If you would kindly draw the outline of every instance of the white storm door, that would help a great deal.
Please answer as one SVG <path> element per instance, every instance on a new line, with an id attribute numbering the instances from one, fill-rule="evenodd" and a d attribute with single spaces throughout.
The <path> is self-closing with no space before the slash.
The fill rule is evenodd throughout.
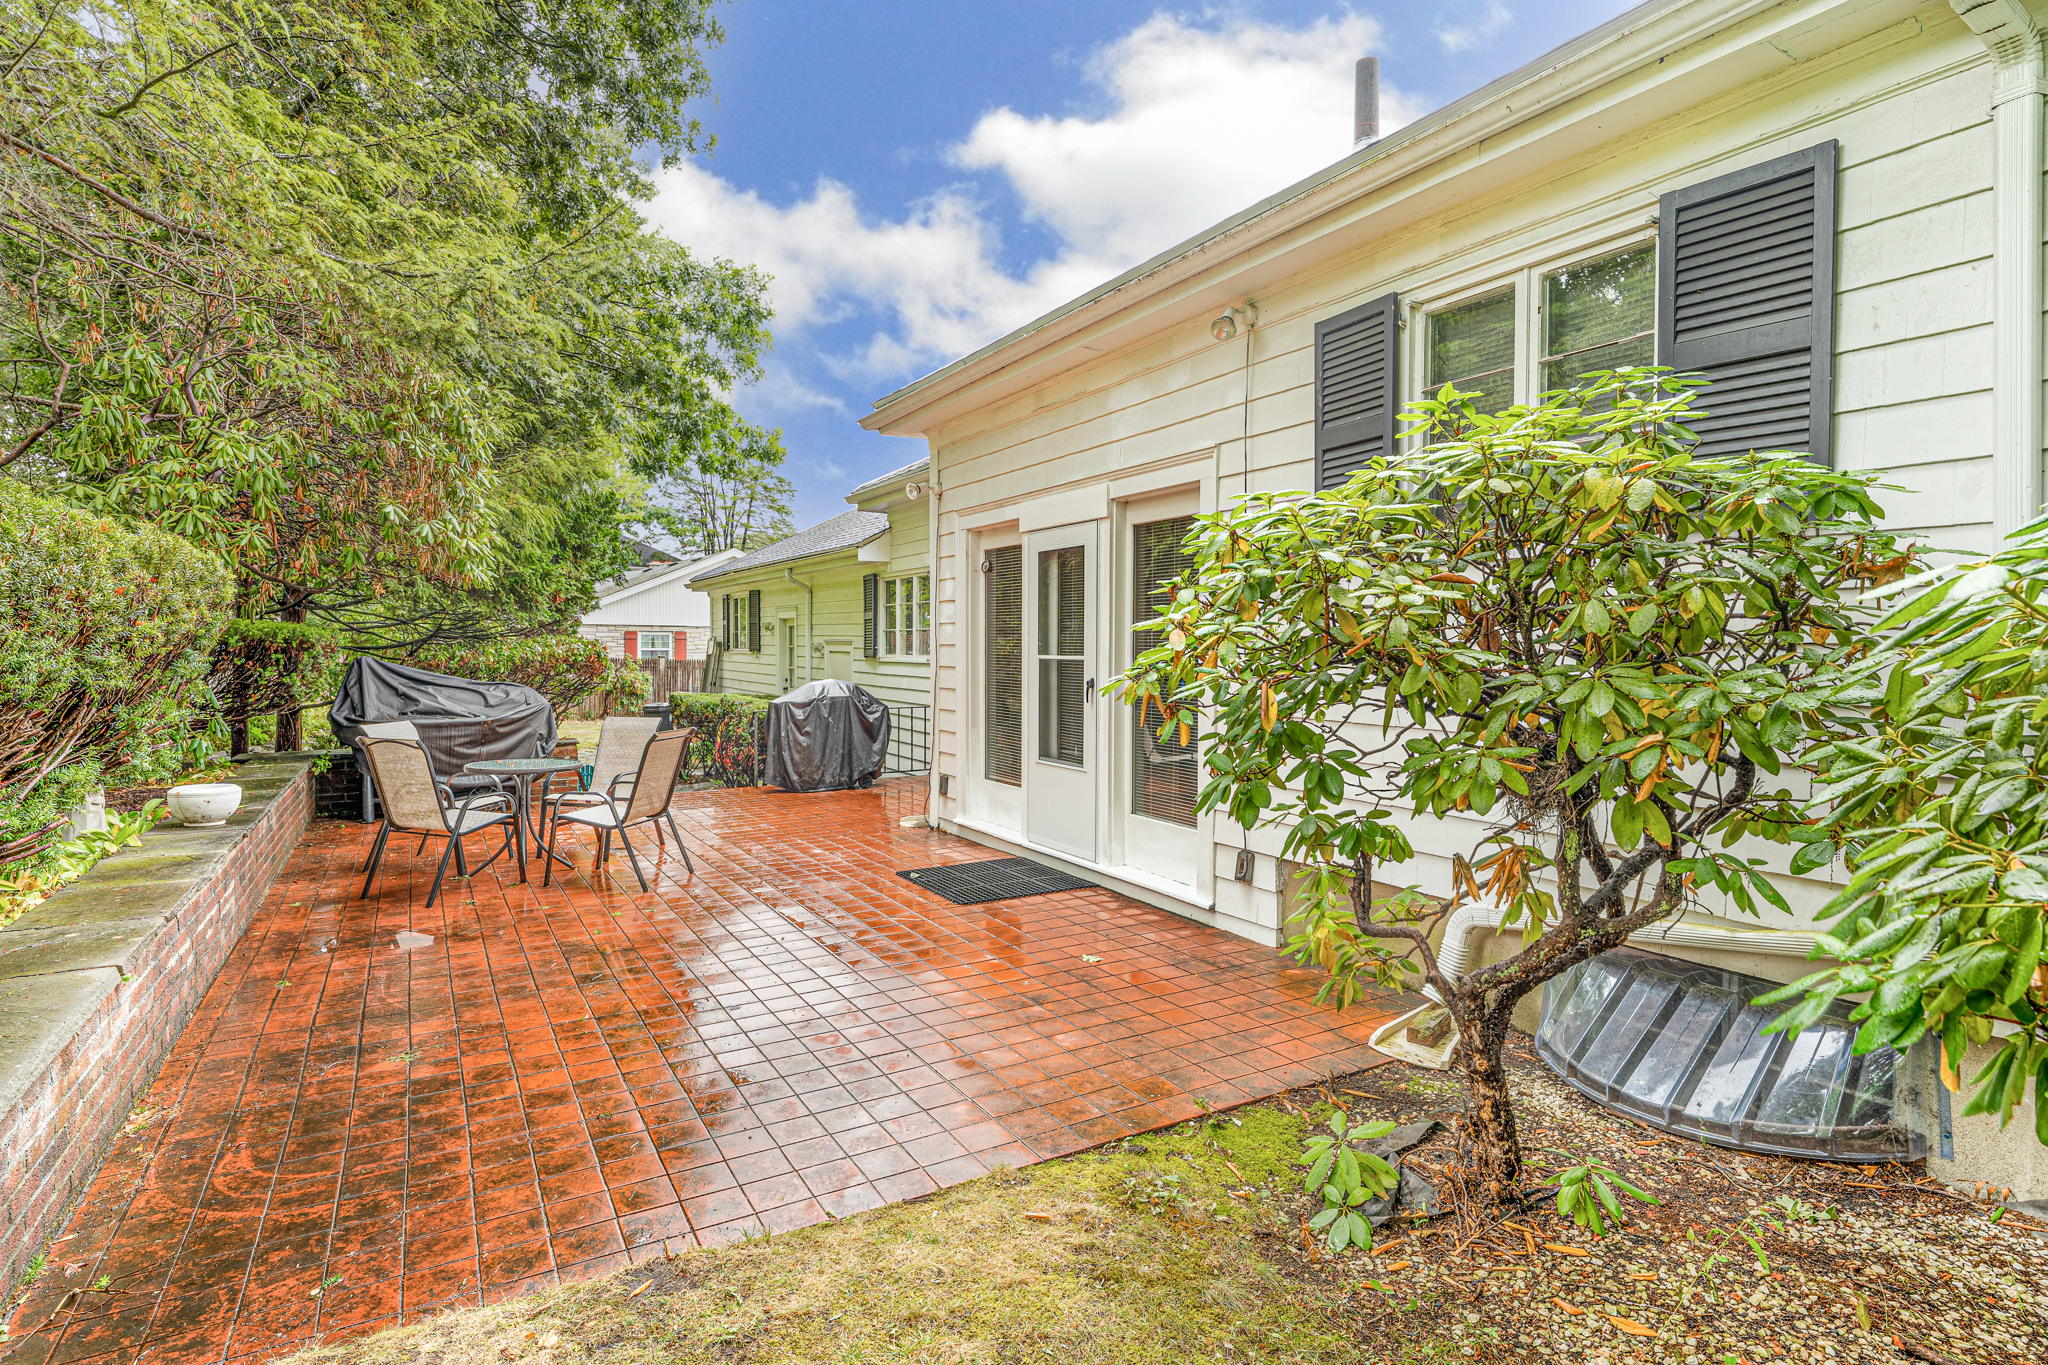
<path id="1" fill-rule="evenodd" d="M 1091 523 L 1030 533 L 1025 540 L 1024 569 L 1026 640 L 1024 788 L 1026 800 L 1026 837 L 1031 843 L 1092 862 L 1099 858 L 1098 777 L 1103 762 L 1098 721 L 1100 628 L 1095 607 L 1098 584 L 1098 528 Z"/>

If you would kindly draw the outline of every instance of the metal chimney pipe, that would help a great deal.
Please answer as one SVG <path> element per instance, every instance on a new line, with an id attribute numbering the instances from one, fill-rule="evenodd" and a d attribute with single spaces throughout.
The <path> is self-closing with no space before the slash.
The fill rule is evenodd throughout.
<path id="1" fill-rule="evenodd" d="M 1354 107 L 1354 146 L 1359 146 L 1377 139 L 1380 133 L 1379 114 L 1379 58 L 1368 56 L 1357 60 L 1355 68 Z"/>

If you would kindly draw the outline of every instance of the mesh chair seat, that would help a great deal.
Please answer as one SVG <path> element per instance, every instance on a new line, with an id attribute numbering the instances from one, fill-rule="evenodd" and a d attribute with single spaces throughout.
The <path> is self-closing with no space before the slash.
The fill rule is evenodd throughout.
<path id="1" fill-rule="evenodd" d="M 600 798 L 598 803 L 578 805 L 560 812 L 560 819 L 596 828 L 615 828 L 625 822 L 626 817 L 614 806 Z"/>
<path id="2" fill-rule="evenodd" d="M 443 807 L 444 823 L 449 831 L 456 834 L 467 834 L 513 818 L 509 808 L 473 808 L 466 810 Z M 491 802 L 503 801 L 502 797 L 493 796 L 484 799 Z"/>

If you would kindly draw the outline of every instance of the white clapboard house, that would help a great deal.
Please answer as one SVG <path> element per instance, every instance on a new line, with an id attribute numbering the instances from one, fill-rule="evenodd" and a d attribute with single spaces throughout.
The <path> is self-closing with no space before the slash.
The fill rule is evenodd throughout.
<path id="1" fill-rule="evenodd" d="M 1199 770 L 1192 751 L 1158 741 L 1096 688 L 1129 659 L 1150 583 L 1176 568 L 1185 518 L 1250 489 L 1326 487 L 1394 444 L 1397 409 L 1447 380 L 1506 401 L 1527 399 L 1579 370 L 1653 361 L 1708 374 L 1709 448 L 1793 448 L 1888 479 L 1890 522 L 1930 545 L 1981 550 L 2040 505 L 2043 447 L 2043 11 L 2019 0 L 1653 0 L 1295 184 L 877 403 L 867 426 L 928 441 L 934 613 L 934 819 L 966 837 L 1070 866 L 1136 897 L 1269 944 L 1282 935 L 1288 891 L 1276 837 L 1192 812 Z M 1669 951 L 1782 980 L 1804 970 L 1800 919 L 1831 892 L 1821 876 L 1784 879 L 1797 914 L 1764 927 L 1696 915 L 1698 943 Z M 2048 1164 L 2029 1142 L 1962 1143 L 1965 1170 L 2048 1195 Z M 1449 853 L 1471 847 L 1471 829 L 1417 822 L 1418 859 L 1400 874 L 1446 892 Z M 1466 923 L 1475 959 L 1502 949 L 1491 923 Z"/>

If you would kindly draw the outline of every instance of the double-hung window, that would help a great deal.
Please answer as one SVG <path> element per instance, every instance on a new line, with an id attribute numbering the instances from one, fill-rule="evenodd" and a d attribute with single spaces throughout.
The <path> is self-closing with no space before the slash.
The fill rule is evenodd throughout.
<path id="1" fill-rule="evenodd" d="M 1476 396 L 1470 401 L 1482 412 L 1497 412 L 1516 402 L 1517 291 L 1513 286 L 1471 301 L 1429 313 L 1425 383 L 1432 396 L 1448 385 Z"/>
<path id="2" fill-rule="evenodd" d="M 1653 247 L 1645 246 L 1568 267 L 1543 276 L 1543 308 L 1539 392 L 1567 388 L 1585 374 L 1654 363 L 1656 273 Z"/>
<path id="3" fill-rule="evenodd" d="M 1432 396 L 1448 384 L 1468 394 L 1478 410 L 1496 413 L 1516 403 L 1534 402 L 1544 392 L 1569 387 L 1587 373 L 1653 364 L 1655 351 L 1656 269 L 1654 246 L 1646 244 L 1546 271 L 1530 270 L 1508 286 L 1426 313 L 1423 387 Z"/>
<path id="4" fill-rule="evenodd" d="M 674 657 L 674 639 L 673 632 L 657 631 L 640 631 L 638 635 L 638 658 L 642 660 L 668 660 Z"/>
<path id="5" fill-rule="evenodd" d="M 920 574 L 888 578 L 883 581 L 881 606 L 882 654 L 903 657 L 926 657 L 930 651 L 930 575 Z"/>

